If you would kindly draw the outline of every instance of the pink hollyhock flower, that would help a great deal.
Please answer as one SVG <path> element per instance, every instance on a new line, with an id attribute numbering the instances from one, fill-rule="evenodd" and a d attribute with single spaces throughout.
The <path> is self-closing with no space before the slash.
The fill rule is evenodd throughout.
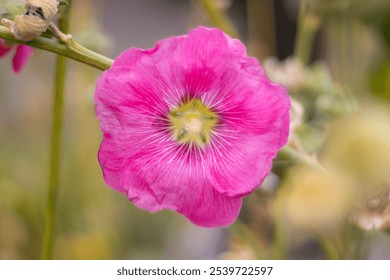
<path id="1" fill-rule="evenodd" d="M 152 212 L 166 209 L 178 211 L 196 225 L 207 227 L 224 226 L 232 223 L 238 215 L 242 202 L 242 197 L 250 193 L 259 186 L 270 171 L 273 159 L 281 147 L 286 144 L 289 132 L 289 116 L 290 100 L 284 87 L 270 82 L 256 59 L 247 57 L 245 48 L 238 40 L 232 39 L 220 30 L 198 27 L 185 36 L 174 37 L 158 42 L 154 49 L 144 50 L 133 48 L 122 53 L 115 61 L 112 67 L 99 78 L 95 95 L 96 111 L 104 136 L 99 152 L 99 159 L 106 183 L 113 188 L 126 194 L 131 201 L 139 207 Z"/>
<path id="2" fill-rule="evenodd" d="M 34 48 L 28 46 L 22 45 L 17 45 L 16 47 L 16 51 L 13 58 L 13 69 L 15 73 L 16 73 L 20 72 L 26 63 L 27 61 L 34 51 Z M 7 46 L 5 45 L 5 41 L 2 39 L 0 39 L 0 58 L 7 54 L 14 47 L 12 46 Z"/>

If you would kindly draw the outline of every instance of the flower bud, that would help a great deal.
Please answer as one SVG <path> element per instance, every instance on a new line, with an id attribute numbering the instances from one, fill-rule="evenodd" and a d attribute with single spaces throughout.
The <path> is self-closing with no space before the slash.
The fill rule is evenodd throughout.
<path id="1" fill-rule="evenodd" d="M 52 20 L 53 16 L 57 13 L 58 9 L 57 8 L 58 4 L 57 0 L 26 0 L 26 9 L 24 15 L 19 15 L 15 17 L 15 22 L 5 19 L 2 20 L 3 24 L 8 27 L 17 39 L 24 41 L 30 41 L 40 36 L 44 32 L 45 32 Z"/>

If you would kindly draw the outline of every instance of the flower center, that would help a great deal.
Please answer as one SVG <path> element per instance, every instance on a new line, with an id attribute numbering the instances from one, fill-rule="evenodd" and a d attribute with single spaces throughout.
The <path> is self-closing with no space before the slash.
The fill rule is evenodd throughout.
<path id="1" fill-rule="evenodd" d="M 211 133 L 217 122 L 217 114 L 213 112 L 198 99 L 193 99 L 185 103 L 181 103 L 178 107 L 172 109 L 169 114 L 170 125 L 172 132 L 173 138 L 181 144 L 185 144 L 186 143 L 191 145 L 196 144 L 199 146 L 203 147 L 210 143 Z"/>

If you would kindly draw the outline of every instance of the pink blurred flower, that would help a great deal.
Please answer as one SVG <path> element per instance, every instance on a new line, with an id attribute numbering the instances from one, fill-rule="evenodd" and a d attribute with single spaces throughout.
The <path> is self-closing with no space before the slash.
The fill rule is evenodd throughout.
<path id="1" fill-rule="evenodd" d="M 13 69 L 15 73 L 16 73 L 20 72 L 26 63 L 27 61 L 34 51 L 34 48 L 27 46 L 24 45 L 8 46 L 5 45 L 5 41 L 2 39 L 0 39 L 0 58 L 7 54 L 12 49 L 15 47 L 17 48 L 13 57 Z"/>
<path id="2" fill-rule="evenodd" d="M 112 67 L 100 77 L 95 94 L 96 112 L 104 135 L 99 152 L 99 159 L 106 183 L 113 188 L 126 194 L 131 201 L 139 207 L 153 212 L 165 209 L 177 211 L 199 226 L 209 227 L 230 225 L 238 215 L 243 197 L 259 186 L 270 171 L 273 159 L 281 147 L 286 144 L 289 131 L 289 116 L 290 100 L 284 87 L 270 82 L 256 59 L 247 57 L 245 48 L 240 41 L 232 39 L 218 29 L 198 27 L 185 36 L 174 37 L 158 42 L 154 49 L 144 50 L 133 48 L 122 53 L 115 61 Z"/>

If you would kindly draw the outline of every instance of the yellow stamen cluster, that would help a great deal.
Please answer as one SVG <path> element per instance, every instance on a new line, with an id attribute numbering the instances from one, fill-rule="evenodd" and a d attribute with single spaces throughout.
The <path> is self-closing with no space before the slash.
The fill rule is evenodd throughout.
<path id="1" fill-rule="evenodd" d="M 193 99 L 185 103 L 180 104 L 177 108 L 172 109 L 169 114 L 170 125 L 174 139 L 181 144 L 187 144 L 191 145 L 195 144 L 201 147 L 204 147 L 210 143 L 211 135 L 213 129 L 217 123 L 217 115 L 204 105 L 202 101 L 198 99 Z"/>

